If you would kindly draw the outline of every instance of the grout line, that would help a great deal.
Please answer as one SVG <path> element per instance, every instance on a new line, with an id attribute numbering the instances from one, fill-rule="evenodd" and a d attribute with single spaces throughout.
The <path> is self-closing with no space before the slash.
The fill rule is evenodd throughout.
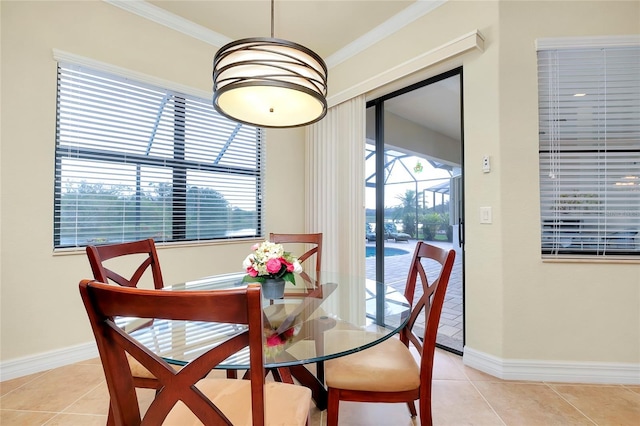
<path id="1" fill-rule="evenodd" d="M 50 418 L 40 425 L 40 426 L 44 426 L 48 423 L 53 419 L 57 417 L 59 413 L 54 411 L 38 411 L 34 410 L 14 409 L 0 409 L 0 413 L 3 412 L 10 412 L 27 413 L 48 414 L 52 414 L 51 418 Z"/>
<path id="2" fill-rule="evenodd" d="M 45 410 L 25 409 L 19 409 L 5 408 L 1 408 L 0 411 L 9 412 L 29 413 L 48 414 L 57 414 L 60 412 L 54 411 Z"/>
<path id="3" fill-rule="evenodd" d="M 506 426 L 505 422 L 502 418 L 497 412 L 492 405 L 480 390 L 471 379 L 467 373 L 466 369 L 464 365 L 460 360 L 460 363 L 454 361 L 456 368 L 462 373 L 466 380 L 475 390 L 485 402 L 491 410 L 496 416 L 504 426 Z M 449 358 L 453 356 L 459 357 L 459 356 L 448 352 L 443 350 Z"/>
<path id="4" fill-rule="evenodd" d="M 43 426 L 47 426 L 45 425 L 50 424 L 50 422 L 54 419 L 59 416 L 60 413 L 58 412 L 48 420 L 41 425 Z"/>
<path id="5" fill-rule="evenodd" d="M 577 407 L 561 394 L 552 386 L 548 383 L 547 382 L 543 382 L 544 385 L 566 402 L 581 414 L 595 425 L 597 425 L 597 423 Z"/>
<path id="6" fill-rule="evenodd" d="M 69 411 L 69 412 L 65 411 L 78 402 L 89 395 L 92 392 L 104 384 L 105 381 L 103 380 L 95 386 L 87 391 L 69 404 L 63 408 L 57 413 L 59 414 L 63 414 L 86 415 L 96 415 L 98 414 L 77 413 Z M 107 398 L 109 397 L 107 392 Z"/>
<path id="7" fill-rule="evenodd" d="M 57 419 L 62 415 L 66 415 L 68 414 L 76 416 L 95 417 L 105 418 L 105 421 L 107 416 L 105 415 L 90 414 L 84 413 L 70 413 L 56 412 L 54 416 L 41 425 L 41 426 L 45 426 L 51 424 L 58 424 L 56 423 L 52 423 L 53 421 Z"/>
<path id="8" fill-rule="evenodd" d="M 468 378 L 468 376 L 467 375 L 467 379 L 469 382 L 480 396 L 494 413 L 496 416 L 504 426 L 507 426 L 506 422 L 505 422 L 492 405 L 488 400 L 478 388 L 473 381 Z"/>
<path id="9" fill-rule="evenodd" d="M 13 393 L 18 390 L 38 379 L 45 376 L 47 374 L 53 370 L 47 370 L 39 373 L 33 373 L 34 377 L 33 377 L 19 386 L 9 391 L 5 394 L 1 395 L 2 398 Z M 8 382 L 12 380 L 19 380 L 20 378 L 19 376 L 18 378 L 6 380 L 7 381 L 0 382 L 0 384 Z"/>
<path id="10" fill-rule="evenodd" d="M 636 385 L 621 385 L 623 388 L 634 394 L 640 394 L 640 392 L 635 390 L 634 387 L 639 387 Z"/>

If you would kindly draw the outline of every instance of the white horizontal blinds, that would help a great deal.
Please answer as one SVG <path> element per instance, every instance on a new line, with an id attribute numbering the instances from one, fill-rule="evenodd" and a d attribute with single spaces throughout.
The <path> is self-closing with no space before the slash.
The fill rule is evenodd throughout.
<path id="1" fill-rule="evenodd" d="M 611 47 L 613 48 L 545 50 L 538 51 L 541 210 L 542 254 L 629 255 L 640 255 L 640 47 Z"/>
<path id="2" fill-rule="evenodd" d="M 131 241 L 151 237 L 159 241 L 183 241 L 256 236 L 261 235 L 262 131 L 254 127 L 239 124 L 222 117 L 213 110 L 210 100 L 182 94 L 79 66 L 61 63 L 58 68 L 55 219 L 55 247 L 76 247 L 94 243 Z"/>

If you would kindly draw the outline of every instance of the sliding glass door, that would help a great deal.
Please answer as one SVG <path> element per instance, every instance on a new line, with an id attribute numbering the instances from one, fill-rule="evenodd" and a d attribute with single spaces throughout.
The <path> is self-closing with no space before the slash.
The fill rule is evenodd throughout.
<path id="1" fill-rule="evenodd" d="M 462 269 L 463 261 L 462 236 L 463 231 L 462 202 L 462 69 L 457 69 L 374 100 L 367 104 L 366 187 L 365 196 L 366 208 L 367 278 L 381 280 L 403 292 L 416 241 L 422 240 L 435 245 L 456 249 L 458 259 L 451 278 L 440 325 L 438 344 L 455 352 L 462 353 L 464 342 L 463 275 Z"/>

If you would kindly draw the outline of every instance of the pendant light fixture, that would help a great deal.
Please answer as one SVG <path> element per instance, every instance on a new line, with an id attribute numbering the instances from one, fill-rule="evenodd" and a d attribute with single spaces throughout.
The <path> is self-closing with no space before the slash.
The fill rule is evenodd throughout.
<path id="1" fill-rule="evenodd" d="M 310 49 L 290 41 L 274 38 L 274 0 L 271 0 L 271 38 L 247 38 L 231 42 L 218 50 L 213 60 L 213 107 L 221 114 L 235 121 L 261 127 L 281 128 L 302 126 L 316 122 L 325 116 L 327 108 L 326 98 L 327 90 L 327 68 L 322 58 Z"/>

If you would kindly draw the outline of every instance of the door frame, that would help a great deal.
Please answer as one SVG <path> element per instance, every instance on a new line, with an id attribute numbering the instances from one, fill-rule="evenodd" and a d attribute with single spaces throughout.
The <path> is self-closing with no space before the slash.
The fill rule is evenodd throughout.
<path id="1" fill-rule="evenodd" d="M 385 101 L 420 88 L 430 85 L 454 76 L 459 75 L 460 107 L 460 119 L 461 181 L 459 199 L 454 202 L 459 203 L 458 208 L 459 217 L 450 219 L 455 220 L 456 233 L 458 237 L 458 248 L 457 253 L 460 257 L 461 266 L 460 273 L 463 310 L 462 321 L 462 348 L 464 348 L 466 338 L 465 291 L 465 269 L 464 252 L 465 236 L 464 217 L 465 207 L 464 182 L 465 178 L 464 169 L 464 116 L 463 67 L 458 67 L 448 71 L 407 86 L 367 102 L 365 108 L 375 107 L 375 141 L 376 163 L 375 169 L 376 181 L 375 191 L 376 197 L 376 209 L 375 226 L 376 230 L 384 230 L 384 209 L 385 179 L 379 179 L 380 176 L 385 176 L 385 156 L 377 153 L 383 153 L 385 148 L 384 128 L 384 105 Z M 383 282 L 385 274 L 384 265 L 384 232 L 376 232 L 376 282 Z M 436 343 L 437 347 L 462 355 L 462 351 Z M 455 201 L 450 196 L 449 204 Z M 380 299 L 377 304 L 384 303 Z M 383 309 L 380 305 L 377 309 Z M 456 244 L 455 240 L 451 243 Z"/>

